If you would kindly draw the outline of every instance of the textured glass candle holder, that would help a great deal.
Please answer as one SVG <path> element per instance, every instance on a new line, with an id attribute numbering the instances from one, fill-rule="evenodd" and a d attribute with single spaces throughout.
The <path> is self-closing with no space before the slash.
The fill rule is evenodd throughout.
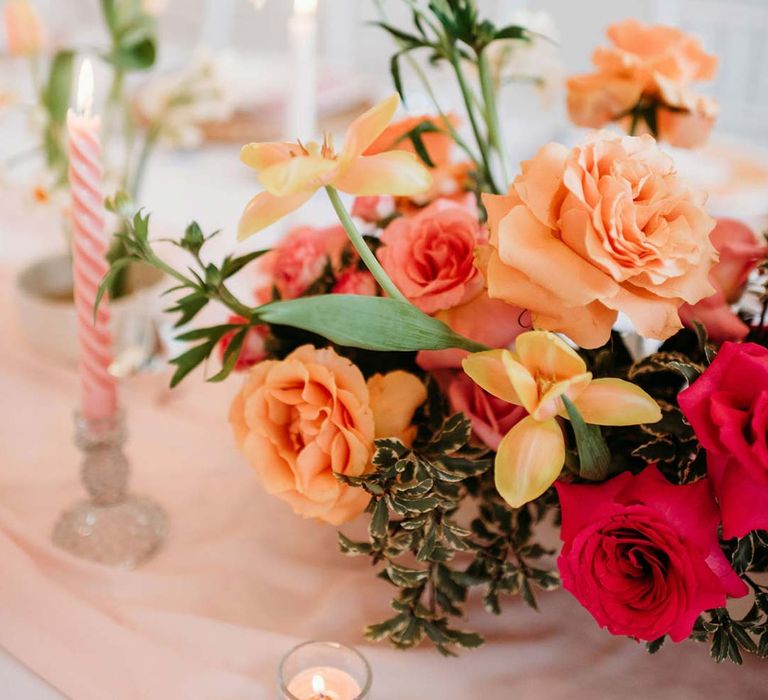
<path id="1" fill-rule="evenodd" d="M 310 641 L 296 646 L 283 657 L 278 669 L 278 680 L 280 696 L 283 700 L 368 700 L 372 682 L 371 669 L 365 657 L 355 649 L 336 642 Z"/>
<path id="2" fill-rule="evenodd" d="M 119 568 L 133 568 L 154 554 L 164 541 L 167 531 L 167 519 L 162 508 L 150 499 L 128 493 L 130 466 L 122 448 L 126 439 L 125 419 L 122 411 L 108 419 L 88 420 L 77 411 L 75 418 L 75 443 L 83 454 L 81 480 L 90 498 L 77 503 L 62 514 L 54 527 L 52 538 L 56 545 L 76 556 Z"/>

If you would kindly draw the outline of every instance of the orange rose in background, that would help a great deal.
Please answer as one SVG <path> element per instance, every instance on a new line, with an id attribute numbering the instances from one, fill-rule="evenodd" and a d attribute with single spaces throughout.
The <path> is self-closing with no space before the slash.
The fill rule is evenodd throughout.
<path id="1" fill-rule="evenodd" d="M 706 140 L 718 114 L 718 107 L 714 100 L 697 94 L 689 88 L 694 81 L 710 81 L 715 77 L 718 58 L 704 52 L 698 39 L 675 28 L 661 25 L 647 25 L 632 19 L 610 25 L 606 32 L 612 46 L 596 48 L 592 60 L 597 69 L 595 73 L 574 76 L 567 81 L 567 103 L 571 120 L 580 127 L 599 128 L 612 121 L 622 119 L 627 127 L 633 123 L 629 113 L 641 106 L 656 116 L 649 123 L 634 122 L 635 133 L 644 133 L 653 121 L 655 135 L 675 146 L 690 148 L 702 145 Z"/>
<path id="2" fill-rule="evenodd" d="M 732 219 L 719 219 L 711 237 L 711 241 L 720 254 L 720 261 L 713 266 L 710 272 L 710 281 L 716 289 L 715 293 L 694 305 L 684 305 L 680 311 L 681 319 L 689 328 L 696 321 L 704 325 L 711 340 L 718 342 L 743 340 L 749 332 L 749 328 L 732 309 L 731 305 L 739 301 L 744 291 L 749 275 L 759 262 L 768 256 L 768 246 L 763 242 L 758 242 L 754 233 L 747 225 Z"/>
<path id="3" fill-rule="evenodd" d="M 454 142 L 442 119 L 432 115 L 418 115 L 400 120 L 391 124 L 366 150 L 365 155 L 370 156 L 395 149 L 418 155 L 408 134 L 422 123 L 428 123 L 438 131 L 424 131 L 421 135 L 421 140 L 434 167 L 430 169 L 432 183 L 429 188 L 415 195 L 398 198 L 397 204 L 399 210 L 405 213 L 411 213 L 439 198 L 450 198 L 461 201 L 470 183 L 471 163 L 467 161 L 453 162 L 452 157 Z M 457 127 L 459 122 L 455 115 L 449 115 L 448 120 L 453 127 Z"/>
<path id="4" fill-rule="evenodd" d="M 625 312 L 642 336 L 664 340 L 682 327 L 677 309 L 684 303 L 694 304 L 714 291 L 707 276 L 718 255 L 708 237 L 715 223 L 704 211 L 704 196 L 688 188 L 677 175 L 672 161 L 650 137 L 612 136 L 602 133 L 570 150 L 558 144 L 545 145 L 531 161 L 526 162 L 506 195 L 484 195 L 491 231 L 490 248 L 481 252 L 480 259 L 486 270 L 489 296 L 530 310 L 534 327 L 565 333 L 581 347 L 594 348 L 606 343 L 619 311 Z"/>
<path id="5" fill-rule="evenodd" d="M 7 0 L 4 9 L 4 19 L 7 38 L 8 52 L 13 56 L 31 56 L 40 52 L 44 43 L 44 33 L 42 24 L 35 8 L 26 0 Z"/>
<path id="6" fill-rule="evenodd" d="M 474 263 L 474 250 L 477 244 L 485 241 L 485 234 L 476 218 L 465 209 L 451 202 L 439 200 L 412 217 L 401 217 L 392 221 L 381 236 L 382 246 L 376 251 L 380 262 L 395 284 L 408 299 L 425 313 L 432 313 L 468 302 L 479 294 L 484 284 L 482 276 Z"/>
<path id="7" fill-rule="evenodd" d="M 267 491 L 287 501 L 296 513 L 338 525 L 355 517 L 363 511 L 369 498 L 364 491 L 341 484 L 334 475 L 360 476 L 369 469 L 378 423 L 384 429 L 396 429 L 406 434 L 423 387 L 418 379 L 403 372 L 404 377 L 374 379 L 376 386 L 370 391 L 361 372 L 354 364 L 331 349 L 317 349 L 308 345 L 297 349 L 282 361 L 264 361 L 252 368 L 230 408 L 230 420 L 239 446 L 262 481 Z M 384 417 L 371 400 L 372 393 L 385 410 Z"/>

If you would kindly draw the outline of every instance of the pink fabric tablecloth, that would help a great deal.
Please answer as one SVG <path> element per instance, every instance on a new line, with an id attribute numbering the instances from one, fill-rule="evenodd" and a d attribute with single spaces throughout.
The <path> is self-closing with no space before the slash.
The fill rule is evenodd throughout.
<path id="1" fill-rule="evenodd" d="M 167 544 L 157 557 L 135 572 L 115 571 L 73 559 L 49 545 L 50 527 L 61 510 L 82 494 L 78 481 L 78 454 L 72 442 L 72 414 L 77 394 L 77 378 L 73 368 L 54 366 L 29 351 L 18 337 L 11 299 L 12 272 L 0 273 L 0 526 L 0 645 L 65 695 L 80 700 L 153 698 L 194 700 L 275 698 L 275 669 L 282 654 L 298 642 L 312 638 L 334 639 L 359 645 L 374 669 L 374 698 L 462 700 L 516 697 L 535 700 L 616 699 L 766 698 L 767 664 L 754 662 L 741 669 L 711 663 L 704 648 L 691 644 L 667 648 L 651 659 L 640 645 L 604 634 L 566 593 L 543 594 L 541 615 L 511 601 L 499 619 L 484 615 L 477 600 L 469 606 L 473 621 L 489 639 L 485 648 L 448 661 L 427 648 L 405 653 L 363 643 L 362 626 L 387 616 L 389 587 L 375 578 L 365 559 L 347 559 L 336 553 L 334 528 L 295 518 L 286 506 L 266 495 L 235 449 L 226 420 L 227 405 L 238 380 L 215 386 L 194 378 L 172 393 L 166 389 L 167 377 L 140 377 L 122 387 L 131 435 L 126 449 L 134 467 L 134 490 L 155 496 L 169 511 L 171 528 Z"/>

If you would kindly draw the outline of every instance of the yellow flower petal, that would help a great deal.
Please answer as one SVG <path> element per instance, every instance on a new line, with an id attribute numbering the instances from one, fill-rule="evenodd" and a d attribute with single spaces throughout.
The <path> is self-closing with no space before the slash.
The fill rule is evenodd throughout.
<path id="1" fill-rule="evenodd" d="M 241 217 L 238 229 L 238 240 L 242 240 L 274 223 L 299 207 L 312 197 L 313 192 L 304 192 L 284 197 L 276 197 L 267 192 L 261 192 L 249 201 Z"/>
<path id="2" fill-rule="evenodd" d="M 412 196 L 426 191 L 432 185 L 432 176 L 427 168 L 413 154 L 402 151 L 391 151 L 371 156 L 358 158 L 342 171 L 334 183 L 337 188 L 345 192 L 360 196 L 373 195 Z"/>
<path id="3" fill-rule="evenodd" d="M 519 335 L 515 341 L 515 350 L 522 364 L 533 374 L 555 379 L 564 379 L 586 372 L 586 365 L 583 359 L 564 341 L 558 336 L 551 332 L 534 330 Z"/>
<path id="4" fill-rule="evenodd" d="M 398 95 L 396 93 L 373 107 L 357 118 L 348 128 L 345 139 L 345 146 L 340 158 L 342 165 L 346 165 L 361 155 L 372 142 L 381 134 L 392 119 L 400 103 Z"/>
<path id="5" fill-rule="evenodd" d="M 529 371 L 519 362 L 515 358 L 514 354 L 506 350 L 502 357 L 502 361 L 510 381 L 520 399 L 520 403 L 530 414 L 536 409 L 538 404 L 538 389 L 536 381 Z"/>
<path id="6" fill-rule="evenodd" d="M 486 391 L 503 400 L 516 405 L 522 405 L 522 402 L 512 384 L 502 359 L 503 354 L 510 351 L 498 349 L 471 354 L 462 361 L 464 372 L 479 386 Z"/>
<path id="7" fill-rule="evenodd" d="M 297 143 L 277 142 L 268 142 L 264 143 L 251 143 L 242 147 L 240 155 L 241 161 L 246 165 L 258 171 L 263 170 L 277 163 L 284 161 L 301 154 L 300 148 Z"/>
<path id="8" fill-rule="evenodd" d="M 637 385 L 617 378 L 594 379 L 574 402 L 586 423 L 609 426 L 622 426 L 658 422 L 661 418 L 661 411 L 656 401 Z"/>
<path id="9" fill-rule="evenodd" d="M 541 495 L 552 485 L 561 472 L 565 459 L 565 446 L 562 431 L 554 418 L 541 422 L 528 416 L 514 426 L 501 442 L 495 460 L 495 484 L 500 495 L 513 507 L 518 508 Z"/>
<path id="10" fill-rule="evenodd" d="M 338 167 L 337 162 L 317 155 L 304 155 L 277 162 L 259 173 L 259 180 L 266 191 L 278 197 L 295 194 L 304 191 L 313 191 L 331 182 Z"/>
<path id="11" fill-rule="evenodd" d="M 579 398 L 592 382 L 592 373 L 586 372 L 556 383 L 549 388 L 539 400 L 538 405 L 530 414 L 538 420 L 545 420 L 559 414 L 567 418 L 567 413 L 564 413 L 564 405 L 561 397 L 565 395 L 574 402 Z"/>

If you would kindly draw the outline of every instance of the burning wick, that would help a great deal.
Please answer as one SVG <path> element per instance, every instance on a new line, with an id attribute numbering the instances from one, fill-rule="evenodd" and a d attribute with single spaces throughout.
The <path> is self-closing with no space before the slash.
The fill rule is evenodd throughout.
<path id="1" fill-rule="evenodd" d="M 320 674 L 314 674 L 312 677 L 311 686 L 314 694 L 312 700 L 338 700 L 338 695 L 332 691 L 327 690 L 323 676 Z"/>

